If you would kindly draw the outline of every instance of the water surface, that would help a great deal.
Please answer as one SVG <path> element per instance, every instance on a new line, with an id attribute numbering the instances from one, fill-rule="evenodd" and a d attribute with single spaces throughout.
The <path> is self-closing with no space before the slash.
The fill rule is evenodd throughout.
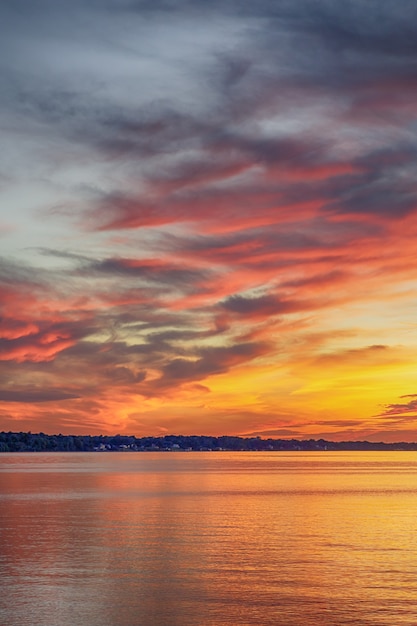
<path id="1" fill-rule="evenodd" d="M 417 620 L 417 452 L 330 452 L 48 453 L 0 454 L 0 624 L 10 626 L 327 626 L 359 625 L 416 626 Z"/>

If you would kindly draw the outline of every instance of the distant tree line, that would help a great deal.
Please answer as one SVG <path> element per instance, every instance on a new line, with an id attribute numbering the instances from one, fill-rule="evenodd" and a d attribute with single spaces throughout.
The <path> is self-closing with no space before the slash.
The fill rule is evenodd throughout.
<path id="1" fill-rule="evenodd" d="M 281 451 L 360 450 L 417 450 L 417 443 L 392 443 L 360 441 L 332 442 L 322 439 L 316 440 L 278 439 L 254 437 L 221 436 L 217 437 L 198 435 L 193 436 L 175 435 L 168 435 L 161 437 L 137 437 L 118 434 L 114 436 L 96 435 L 50 435 L 42 433 L 20 432 L 0 432 L 0 452 L 55 452 L 130 451 L 246 451 Z"/>

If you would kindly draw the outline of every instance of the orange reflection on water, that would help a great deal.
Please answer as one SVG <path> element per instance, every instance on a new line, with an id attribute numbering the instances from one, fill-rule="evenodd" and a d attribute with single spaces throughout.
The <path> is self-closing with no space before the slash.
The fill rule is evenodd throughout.
<path id="1" fill-rule="evenodd" d="M 0 457 L 1 496 L 1 574 L 6 596 L 14 601 L 13 611 L 6 605 L 2 610 L 8 626 L 88 624 L 92 626 L 172 626 L 277 625 L 339 626 L 344 623 L 413 625 L 412 606 L 417 599 L 417 549 L 415 535 L 417 504 L 417 455 L 410 453 L 268 453 L 110 454 L 96 455 L 52 455 L 42 464 L 43 455 L 9 469 L 4 457 Z"/>

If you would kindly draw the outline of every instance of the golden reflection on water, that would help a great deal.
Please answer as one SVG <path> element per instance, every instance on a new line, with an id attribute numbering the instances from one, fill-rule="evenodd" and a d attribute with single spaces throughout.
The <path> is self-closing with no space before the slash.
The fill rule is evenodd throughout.
<path id="1" fill-rule="evenodd" d="M 0 579 L 5 590 L 0 607 L 0 623 L 10 626 L 247 626 L 340 626 L 344 624 L 406 626 L 417 625 L 417 454 L 413 453 L 137 453 L 0 455 Z"/>

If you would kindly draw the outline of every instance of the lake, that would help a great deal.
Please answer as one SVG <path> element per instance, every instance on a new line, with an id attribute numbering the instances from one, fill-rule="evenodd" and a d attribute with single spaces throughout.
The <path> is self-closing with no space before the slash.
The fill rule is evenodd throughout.
<path id="1" fill-rule="evenodd" d="M 415 626 L 417 622 L 417 452 L 257 452 L 0 453 L 0 624 L 6 626 L 373 626 Z"/>

